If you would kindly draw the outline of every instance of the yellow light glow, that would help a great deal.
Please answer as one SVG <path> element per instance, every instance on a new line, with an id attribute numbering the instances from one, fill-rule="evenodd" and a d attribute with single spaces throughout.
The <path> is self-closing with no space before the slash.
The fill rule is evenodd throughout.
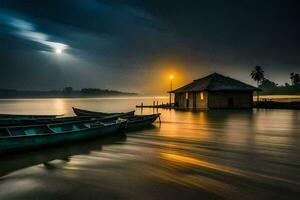
<path id="1" fill-rule="evenodd" d="M 174 77 L 173 75 L 170 75 L 170 78 L 171 80 L 175 78 Z"/>
<path id="2" fill-rule="evenodd" d="M 200 94 L 200 99 L 203 100 L 204 100 L 204 93 L 202 91 Z"/>

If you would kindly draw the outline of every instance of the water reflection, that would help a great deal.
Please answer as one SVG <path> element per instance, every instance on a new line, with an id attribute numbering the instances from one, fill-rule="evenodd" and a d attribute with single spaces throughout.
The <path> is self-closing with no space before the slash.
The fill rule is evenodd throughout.
<path id="1" fill-rule="evenodd" d="M 236 111 L 230 110 L 198 112 L 188 112 L 169 110 L 159 110 L 162 114 L 162 124 L 157 123 L 146 129 L 129 132 L 126 138 L 116 138 L 103 144 L 102 139 L 82 144 L 76 144 L 71 147 L 62 147 L 3 158 L 0 161 L 0 199 L 169 199 L 298 199 L 300 191 L 300 111 L 282 110 L 268 110 Z M 42 108 L 34 102 L 25 102 L 38 112 L 47 113 L 54 107 L 59 114 L 63 111 L 71 115 L 70 106 L 77 106 L 93 110 L 113 111 L 134 109 L 135 104 L 139 104 L 142 99 L 116 100 L 101 100 L 97 99 L 85 100 L 67 100 L 43 102 L 47 107 Z M 152 113 L 153 109 L 144 109 L 143 113 Z"/>
<path id="2" fill-rule="evenodd" d="M 69 145 L 71 144 L 57 147 L 49 147 L 45 149 L 41 149 L 32 151 L 28 151 L 23 153 L 4 155 L 1 156 L 0 165 L 1 166 L 0 173 L 0 178 L 12 172 L 22 169 L 37 165 L 42 165 L 47 170 L 54 170 L 56 165 L 53 165 L 53 161 L 58 161 L 69 162 L 71 157 L 77 155 L 88 155 L 95 151 L 101 151 L 103 145 L 114 144 L 120 144 L 126 140 L 126 135 L 119 135 L 117 136 L 100 138 L 93 141 L 88 141 L 80 143 Z"/>

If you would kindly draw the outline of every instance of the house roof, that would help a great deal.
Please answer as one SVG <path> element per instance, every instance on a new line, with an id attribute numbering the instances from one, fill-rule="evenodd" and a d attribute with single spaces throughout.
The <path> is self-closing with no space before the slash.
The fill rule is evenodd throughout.
<path id="1" fill-rule="evenodd" d="M 227 77 L 217 73 L 214 73 L 199 79 L 195 80 L 192 82 L 186 85 L 170 92 L 175 93 L 182 93 L 186 92 L 205 91 L 254 91 L 259 89 L 257 88 L 242 82 L 229 77 Z"/>

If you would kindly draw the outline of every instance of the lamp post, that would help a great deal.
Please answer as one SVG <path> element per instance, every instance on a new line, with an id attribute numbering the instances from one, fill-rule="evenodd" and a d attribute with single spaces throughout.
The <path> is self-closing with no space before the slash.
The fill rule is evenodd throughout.
<path id="1" fill-rule="evenodd" d="M 172 95 L 171 91 L 172 92 L 172 88 L 174 76 L 172 75 L 170 75 L 170 82 L 171 80 L 170 84 L 171 82 L 170 88 L 171 90 L 170 89 L 169 100 L 169 105 L 171 108 L 171 102 L 172 104 L 171 99 L 171 93 Z"/>

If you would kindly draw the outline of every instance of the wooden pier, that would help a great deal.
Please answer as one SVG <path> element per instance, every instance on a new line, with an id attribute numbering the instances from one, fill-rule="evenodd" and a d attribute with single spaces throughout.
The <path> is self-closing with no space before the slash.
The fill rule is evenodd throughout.
<path id="1" fill-rule="evenodd" d="M 136 108 L 158 108 L 169 109 L 174 108 L 174 104 L 173 103 L 171 104 L 167 103 L 165 104 L 163 103 L 159 104 L 158 101 L 153 101 L 153 104 L 151 105 L 144 105 L 144 103 L 139 104 L 141 105 L 136 105 Z"/>
<path id="2" fill-rule="evenodd" d="M 269 100 L 265 100 L 265 101 L 254 102 L 254 103 L 253 107 L 255 108 L 272 109 L 288 109 L 299 110 L 300 108 L 300 103 L 299 101 L 289 102 L 281 102 Z"/>
<path id="3" fill-rule="evenodd" d="M 253 108 L 272 109 L 289 109 L 300 110 L 300 101 L 288 102 L 281 102 L 269 100 L 263 100 L 265 101 L 254 102 L 253 104 Z M 136 105 L 136 108 L 142 108 L 140 109 L 146 108 L 150 108 L 157 109 L 161 108 L 162 109 L 173 109 L 175 108 L 175 104 L 174 103 L 170 104 L 168 103 L 164 104 L 164 103 L 159 104 L 158 101 L 153 101 L 153 104 L 151 105 L 144 105 L 144 103 L 139 104 L 141 105 Z M 181 109 L 177 107 L 176 107 L 176 109 Z"/>

